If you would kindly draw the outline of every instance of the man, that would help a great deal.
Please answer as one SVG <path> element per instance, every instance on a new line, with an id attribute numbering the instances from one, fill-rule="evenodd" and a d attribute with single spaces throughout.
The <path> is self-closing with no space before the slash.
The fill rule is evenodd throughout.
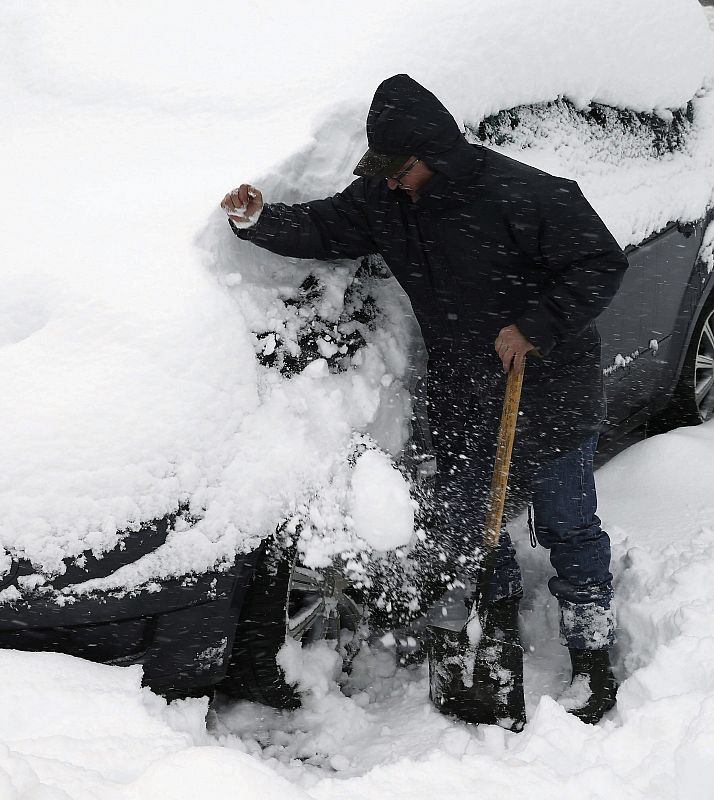
<path id="1" fill-rule="evenodd" d="M 428 410 L 438 461 L 433 527 L 463 559 L 483 525 L 484 504 L 503 387 L 503 373 L 536 350 L 527 370 L 511 484 L 513 493 L 533 499 L 536 539 L 549 550 L 556 575 L 548 584 L 559 604 L 561 639 L 569 647 L 574 677 L 562 704 L 586 722 L 597 722 L 615 702 L 616 683 L 610 667 L 609 649 L 615 639 L 609 540 L 597 517 L 592 461 L 604 407 L 599 336 L 593 322 L 613 298 L 628 264 L 624 254 L 574 182 L 551 176 L 480 146 L 468 144 L 451 115 L 435 96 L 406 75 L 395 75 L 379 85 L 366 120 L 369 149 L 354 171 L 360 178 L 332 198 L 291 206 L 263 203 L 260 191 L 244 184 L 221 202 L 238 236 L 281 255 L 318 259 L 353 258 L 379 252 L 409 296 L 429 353 Z M 502 535 L 489 592 L 490 616 L 502 636 L 517 639 L 521 576 L 508 535 Z"/>

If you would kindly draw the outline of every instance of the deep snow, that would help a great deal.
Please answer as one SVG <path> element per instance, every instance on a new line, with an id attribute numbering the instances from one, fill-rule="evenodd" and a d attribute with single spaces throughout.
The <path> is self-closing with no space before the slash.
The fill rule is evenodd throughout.
<path id="1" fill-rule="evenodd" d="M 207 717 L 205 700 L 165 702 L 140 686 L 140 669 L 100 666 L 62 655 L 0 652 L 0 797 L 4 800 L 85 800 L 100 798 L 212 798 L 232 792 L 243 798 L 338 798 L 346 800 L 417 800 L 440 797 L 542 798 L 704 800 L 712 797 L 714 706 L 714 504 L 710 498 L 714 472 L 714 423 L 677 431 L 634 445 L 596 473 L 604 525 L 613 538 L 619 609 L 618 675 L 622 682 L 617 707 L 599 726 L 587 726 L 570 716 L 552 699 L 567 683 L 567 655 L 557 642 L 557 610 L 544 585 L 550 570 L 544 550 L 531 551 L 523 518 L 511 525 L 528 587 L 521 622 L 527 648 L 526 687 L 529 721 L 524 732 L 516 735 L 490 725 L 478 729 L 444 718 L 428 704 L 426 670 L 397 669 L 390 651 L 375 646 L 360 656 L 343 695 L 335 681 L 336 656 L 327 650 L 288 653 L 282 663 L 307 691 L 302 709 L 284 714 L 252 704 L 218 703 Z"/>
<path id="2" fill-rule="evenodd" d="M 164 514 L 189 494 L 207 505 L 205 526 L 116 578 L 124 584 L 210 562 L 254 541 L 300 500 L 320 492 L 320 518 L 343 520 L 354 490 L 344 463 L 356 429 L 392 436 L 385 448 L 396 452 L 405 438 L 403 381 L 410 381 L 409 322 L 395 287 L 380 289 L 388 321 L 355 370 L 331 377 L 319 362 L 291 384 L 267 376 L 254 357 L 267 343 L 256 334 L 292 330 L 287 304 L 311 266 L 258 256 L 233 238 L 217 205 L 226 190 L 244 180 L 259 182 L 271 199 L 292 200 L 327 194 L 344 185 L 363 144 L 363 116 L 378 81 L 403 70 L 432 88 L 464 123 L 512 105 L 552 100 L 563 93 L 582 106 L 593 100 L 661 113 L 684 104 L 712 80 L 711 39 L 694 0 L 483 2 L 450 4 L 361 2 L 328 14 L 323 3 L 213 4 L 199 14 L 189 2 L 6 2 L 0 24 L 0 85 L 5 106 L 0 283 L 0 542 L 28 553 L 49 570 L 86 545 L 105 550 L 126 524 Z M 570 717 L 552 700 L 567 682 L 566 657 L 557 642 L 556 609 L 544 586 L 549 570 L 544 552 L 529 550 L 522 520 L 512 525 L 528 587 L 522 621 L 527 643 L 528 728 L 519 736 L 489 727 L 475 730 L 441 717 L 427 704 L 425 671 L 396 670 L 388 651 L 364 651 L 343 695 L 332 678 L 332 653 L 284 655 L 308 688 L 303 709 L 284 715 L 250 705 L 218 704 L 205 722 L 205 701 L 166 703 L 140 687 L 140 669 L 100 666 L 54 654 L 0 653 L 0 800 L 169 797 L 400 798 L 462 797 L 711 798 L 714 769 L 714 504 L 711 499 L 714 428 L 711 424 L 643 442 L 597 472 L 603 522 L 613 538 L 619 601 L 618 675 L 624 681 L 616 710 L 594 729 Z M 519 157 L 578 180 L 623 244 L 635 241 L 671 216 L 696 217 L 712 196 L 712 94 L 697 98 L 698 122 L 686 151 L 656 164 L 629 157 L 618 142 L 579 141 L 572 128 L 557 126 L 549 142 L 534 142 Z M 337 315 L 351 265 L 324 268 L 324 315 Z M 316 563 L 357 544 L 338 526 L 306 555 Z"/>

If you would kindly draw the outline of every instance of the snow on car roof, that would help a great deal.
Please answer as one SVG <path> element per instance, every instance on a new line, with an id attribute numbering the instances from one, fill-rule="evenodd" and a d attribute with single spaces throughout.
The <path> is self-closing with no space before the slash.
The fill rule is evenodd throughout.
<path id="1" fill-rule="evenodd" d="M 202 522 L 115 579 L 131 585 L 157 575 L 202 569 L 256 543 L 296 510 L 316 502 L 331 534 L 312 554 L 314 563 L 358 546 L 334 522 L 353 501 L 346 459 L 355 429 L 390 429 L 384 408 L 399 410 L 391 448 L 397 450 L 406 437 L 403 382 L 410 378 L 403 302 L 394 287 L 378 289 L 386 314 L 355 369 L 334 375 L 320 361 L 289 381 L 255 361 L 266 333 L 287 330 L 290 302 L 311 270 L 321 275 L 323 318 L 337 320 L 345 287 L 356 266 L 320 267 L 256 253 L 233 238 L 217 205 L 226 189 L 262 174 L 269 199 L 303 199 L 331 193 L 345 185 L 364 142 L 363 118 L 375 87 L 386 75 L 405 71 L 433 90 L 465 125 L 505 108 L 568 98 L 580 107 L 597 102 L 665 115 L 695 99 L 695 123 L 687 148 L 656 165 L 636 159 L 602 169 L 597 159 L 563 158 L 563 148 L 532 147 L 523 154 L 582 181 L 584 190 L 624 243 L 657 226 L 669 213 L 696 218 L 711 200 L 712 174 L 712 41 L 702 12 L 694 0 L 578 2 L 564 0 L 435 4 L 365 2 L 328 14 L 321 2 L 252 5 L 218 2 L 196 14 L 193 3 L 158 2 L 139 11 L 87 2 L 11 4 L 1 23 L 1 84 L 8 111 L 2 152 L 15 154 L 3 168 L 4 257 L 0 274 L 0 425 L 0 544 L 46 570 L 61 570 L 62 558 L 113 547 L 119 531 L 164 515 L 189 501 Z M 676 187 L 670 196 L 650 191 L 651 168 Z M 636 179 L 613 195 L 606 183 L 631 168 Z"/>

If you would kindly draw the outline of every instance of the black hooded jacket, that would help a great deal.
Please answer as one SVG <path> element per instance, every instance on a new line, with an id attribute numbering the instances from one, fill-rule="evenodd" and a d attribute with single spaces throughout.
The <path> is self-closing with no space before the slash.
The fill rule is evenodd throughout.
<path id="1" fill-rule="evenodd" d="M 541 442 L 546 433 L 556 449 L 572 446 L 590 435 L 604 417 L 599 337 L 593 320 L 605 309 L 619 287 L 627 265 L 626 256 L 574 182 L 547 174 L 484 147 L 467 143 L 453 117 L 433 94 L 404 74 L 384 80 L 376 92 L 366 123 L 370 148 L 385 154 L 415 154 L 436 173 L 421 190 L 416 204 L 400 191 L 389 191 L 384 178 L 360 178 L 331 198 L 295 205 L 267 204 L 255 227 L 235 231 L 239 237 L 285 256 L 330 260 L 380 253 L 410 298 L 433 363 L 447 362 L 458 365 L 455 373 L 484 393 L 497 393 L 501 364 L 493 349 L 500 328 L 514 323 L 544 358 L 529 360 L 524 387 L 524 423 Z"/>

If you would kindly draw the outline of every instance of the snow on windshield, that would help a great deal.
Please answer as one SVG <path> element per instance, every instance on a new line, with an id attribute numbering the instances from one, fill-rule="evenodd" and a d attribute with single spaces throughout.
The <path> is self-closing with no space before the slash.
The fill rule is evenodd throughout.
<path id="1" fill-rule="evenodd" d="M 348 458 L 359 434 L 371 434 L 395 455 L 406 441 L 409 401 L 403 385 L 413 380 L 413 326 L 403 297 L 390 279 L 374 279 L 368 290 L 379 309 L 379 322 L 346 369 L 329 371 L 333 343 L 326 337 L 311 366 L 289 379 L 261 360 L 281 337 L 286 348 L 293 339 L 296 301 L 310 273 L 318 277 L 320 320 L 337 324 L 357 264 L 323 265 L 274 258 L 234 239 L 217 204 L 227 190 L 248 179 L 264 189 L 267 200 L 301 200 L 330 194 L 344 186 L 364 146 L 363 118 L 375 87 L 388 74 L 406 71 L 440 96 L 463 124 L 503 109 L 567 97 L 582 108 L 592 101 L 663 115 L 695 98 L 695 126 L 685 149 L 657 165 L 635 158 L 604 167 L 594 151 L 582 160 L 561 153 L 566 128 L 555 131 L 555 145 L 530 148 L 526 157 L 577 180 L 624 244 L 673 214 L 696 218 L 711 198 L 712 176 L 711 37 L 698 4 L 684 0 L 578 3 L 563 0 L 465 3 L 446 5 L 364 2 L 327 15 L 321 2 L 250 7 L 221 1 L 197 14 L 192 3 L 155 3 L 129 13 L 121 4 L 8 2 L 3 8 L 0 80 L 9 124 L 3 125 L 3 256 L 0 268 L 0 421 L 0 544 L 50 572 L 89 547 L 99 554 L 116 544 L 118 532 L 189 505 L 200 522 L 171 536 L 164 548 L 111 579 L 128 586 L 161 575 L 201 569 L 253 546 L 294 513 L 320 520 L 324 544 L 306 548 L 313 564 L 368 544 L 343 526 L 346 510 L 354 506 Z"/>

